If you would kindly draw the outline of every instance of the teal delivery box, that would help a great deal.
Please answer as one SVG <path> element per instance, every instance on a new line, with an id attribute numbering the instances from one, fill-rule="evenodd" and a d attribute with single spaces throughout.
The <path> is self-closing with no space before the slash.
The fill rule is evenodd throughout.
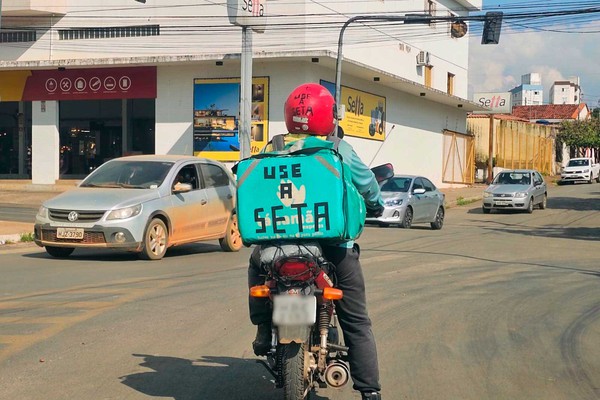
<path id="1" fill-rule="evenodd" d="M 287 154 L 274 153 L 265 153 L 240 161 L 237 167 L 238 186 L 237 191 L 237 210 L 239 227 L 243 241 L 249 245 L 268 241 L 305 239 L 338 242 L 354 239 L 360 235 L 364 226 L 365 214 L 365 205 L 362 197 L 351 182 L 350 169 L 344 166 L 336 151 L 329 148 L 310 148 Z"/>

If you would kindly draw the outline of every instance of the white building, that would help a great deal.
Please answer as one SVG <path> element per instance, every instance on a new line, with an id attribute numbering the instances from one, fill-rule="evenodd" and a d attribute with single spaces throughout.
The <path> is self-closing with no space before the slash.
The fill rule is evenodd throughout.
<path id="1" fill-rule="evenodd" d="M 510 90 L 512 97 L 512 106 L 525 105 L 529 106 L 536 105 L 543 105 L 543 88 L 540 73 L 530 73 L 521 76 L 521 85 L 518 86 Z"/>
<path id="2" fill-rule="evenodd" d="M 550 90 L 550 104 L 581 104 L 581 92 L 580 81 L 579 77 L 572 77 L 565 81 L 555 81 L 553 85 Z"/>
<path id="3" fill-rule="evenodd" d="M 230 24 L 225 1 L 183 0 L 147 0 L 145 4 L 130 0 L 29 1 L 5 0 L 1 1 L 0 66 L 0 134 L 0 177 L 31 178 L 33 183 L 52 184 L 59 178 L 81 178 L 107 159 L 131 153 L 194 154 L 230 162 L 240 159 L 238 135 L 241 28 Z M 446 174 L 448 162 L 466 157 L 448 143 L 447 132 L 466 133 L 466 113 L 482 108 L 467 100 L 468 38 L 452 38 L 448 21 L 425 24 L 411 24 L 365 21 L 349 25 L 343 39 L 343 50 L 341 102 L 347 110 L 341 126 L 363 160 L 374 165 L 391 161 L 398 172 L 424 174 L 442 187 L 461 180 Z M 481 0 L 384 2 L 380 0 L 336 2 L 286 0 L 269 2 L 265 12 L 268 25 L 264 33 L 253 33 L 252 150 L 257 151 L 272 135 L 284 132 L 282 105 L 289 91 L 306 81 L 319 82 L 334 90 L 338 41 L 341 25 L 354 15 L 401 15 L 418 12 L 439 16 L 464 16 L 481 8 Z M 260 5 L 258 0 L 253 0 L 255 11 Z"/>

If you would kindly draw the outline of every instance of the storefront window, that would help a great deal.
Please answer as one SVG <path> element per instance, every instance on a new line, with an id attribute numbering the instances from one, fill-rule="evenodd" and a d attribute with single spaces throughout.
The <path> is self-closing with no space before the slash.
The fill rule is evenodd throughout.
<path id="1" fill-rule="evenodd" d="M 7 102 L 0 102 L 0 176 L 4 177 L 29 178 L 31 173 L 31 103 Z"/>
<path id="2" fill-rule="evenodd" d="M 154 149 L 155 101 L 142 99 L 128 100 L 117 100 L 60 101 L 60 177 L 83 177 L 108 160 L 125 155 L 134 154 L 152 154 Z M 125 130 L 123 126 L 123 118 L 124 112 L 127 117 Z"/>

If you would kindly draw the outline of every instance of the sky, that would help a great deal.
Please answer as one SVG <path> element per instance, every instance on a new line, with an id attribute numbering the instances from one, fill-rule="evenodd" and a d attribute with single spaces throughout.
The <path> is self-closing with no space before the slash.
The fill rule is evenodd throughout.
<path id="1" fill-rule="evenodd" d="M 571 77 L 579 77 L 582 91 L 582 100 L 592 109 L 600 106 L 600 13 L 534 19 L 503 19 L 499 45 L 481 45 L 481 22 L 478 29 L 471 23 L 469 66 L 469 99 L 476 92 L 505 92 L 521 84 L 521 76 L 533 72 L 541 73 L 544 90 L 544 104 L 549 103 L 549 92 L 554 81 L 567 79 Z M 593 1 L 573 0 L 483 0 L 483 11 L 504 11 L 505 18 L 507 14 L 595 8 L 600 10 L 600 0 Z"/>

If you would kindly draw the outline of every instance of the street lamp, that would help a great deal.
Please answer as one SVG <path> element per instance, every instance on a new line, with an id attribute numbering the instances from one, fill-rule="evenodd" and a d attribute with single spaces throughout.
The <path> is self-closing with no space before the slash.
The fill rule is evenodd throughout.
<path id="1" fill-rule="evenodd" d="M 335 103 L 339 110 L 341 91 L 341 66 L 343 58 L 342 49 L 344 32 L 349 25 L 355 22 L 366 22 L 370 21 L 387 22 L 402 22 L 405 24 L 428 24 L 432 22 L 451 21 L 453 25 L 452 33 L 453 37 L 459 38 L 464 36 L 468 30 L 464 18 L 453 16 L 432 16 L 428 14 L 407 14 L 405 15 L 373 15 L 365 16 L 363 15 L 355 16 L 347 20 L 342 27 L 339 35 L 336 65 L 335 96 Z M 483 20 L 485 23 L 484 32 L 486 37 L 482 40 L 482 44 L 497 44 L 499 39 L 502 16 L 502 12 L 498 12 L 494 13 L 488 12 L 484 17 L 469 17 L 469 19 L 478 20 Z M 336 118 L 336 124 L 334 134 L 337 134 L 340 119 Z"/>

